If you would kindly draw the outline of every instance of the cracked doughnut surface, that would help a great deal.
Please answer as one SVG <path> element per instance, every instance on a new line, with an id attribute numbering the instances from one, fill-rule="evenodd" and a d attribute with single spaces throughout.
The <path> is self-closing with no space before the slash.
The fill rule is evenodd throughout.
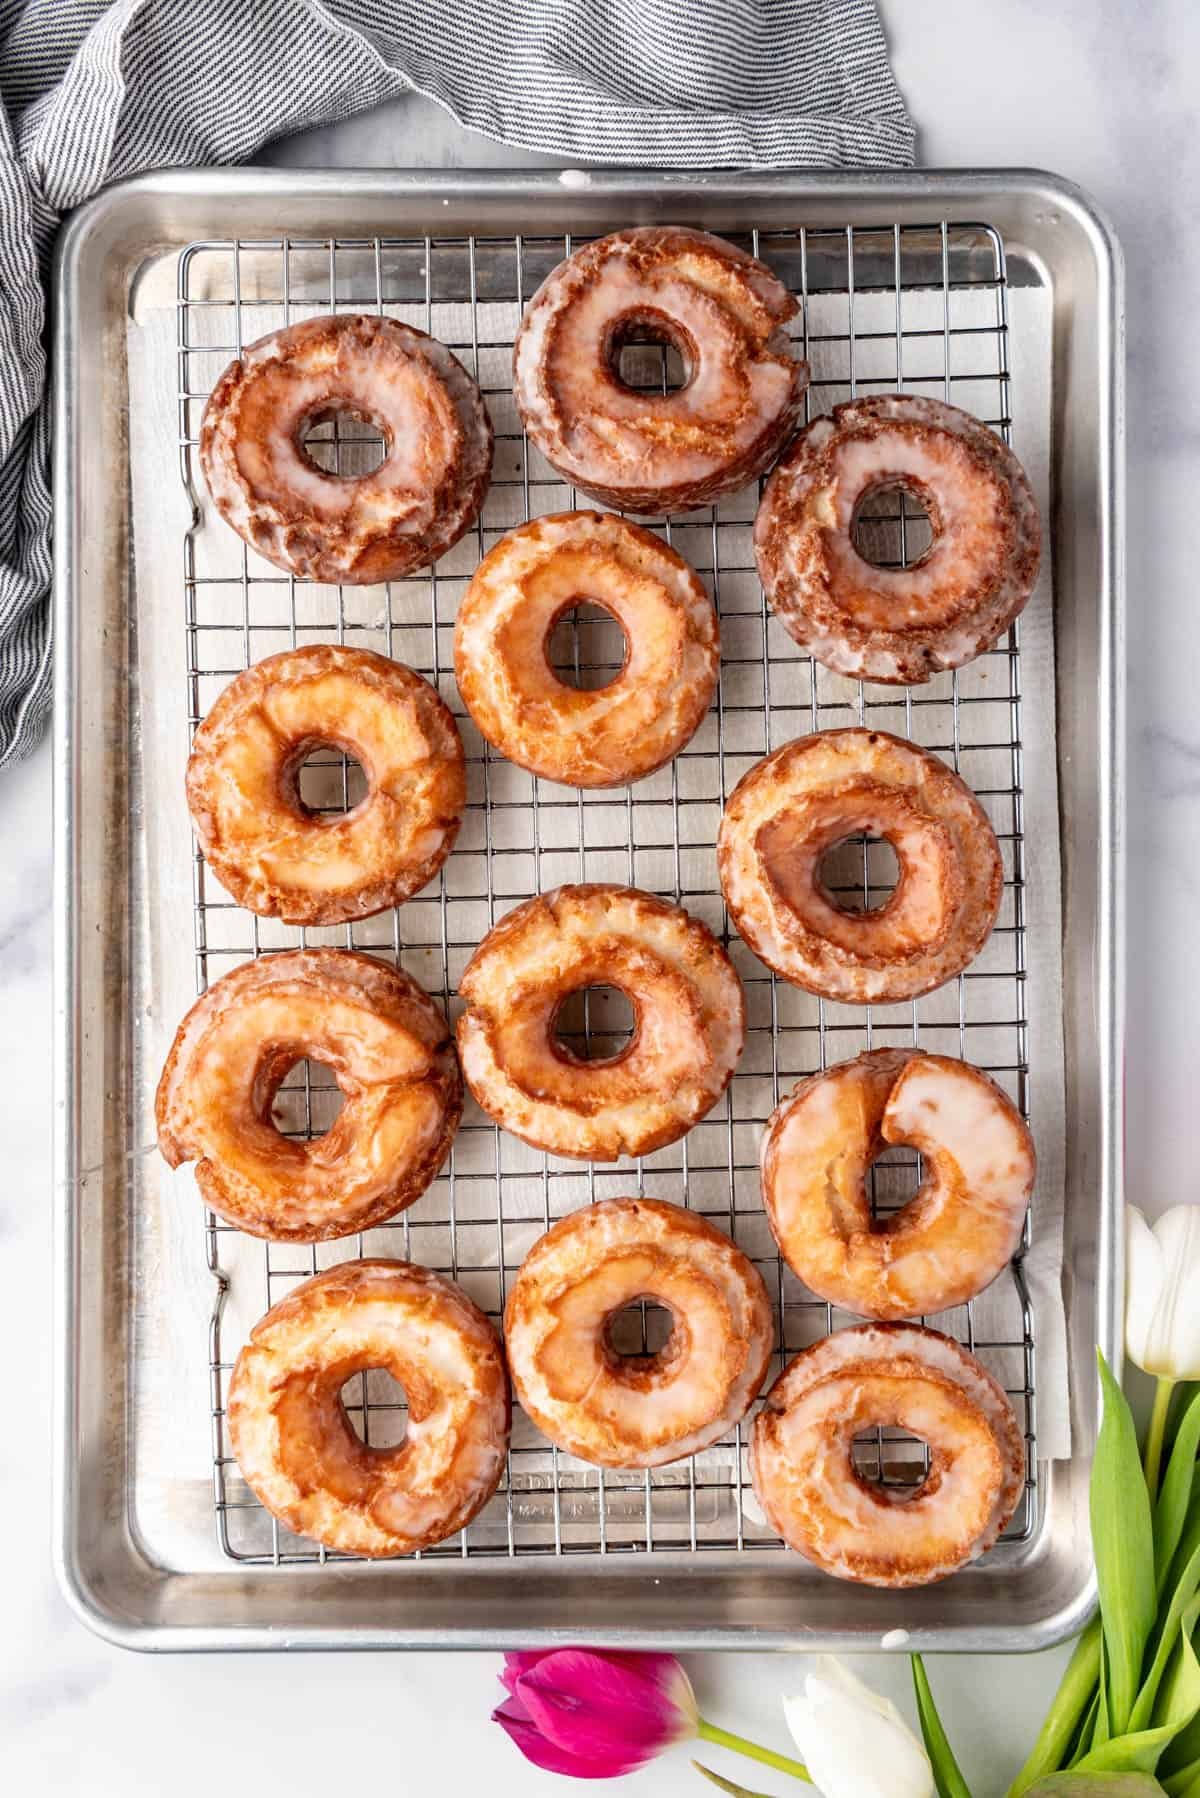
<path id="1" fill-rule="evenodd" d="M 761 1155 L 763 1201 L 773 1233 L 792 1271 L 818 1296 L 857 1314 L 887 1321 L 937 1312 L 967 1302 L 1000 1274 L 1018 1249 L 1037 1162 L 1030 1132 L 1006 1094 L 983 1072 L 964 1062 L 913 1050 L 885 1049 L 867 1053 L 800 1082 L 769 1120 Z M 917 1193 L 895 1213 L 873 1221 L 865 1182 L 872 1162 L 891 1144 L 910 1144 L 923 1158 L 923 1180 Z"/>
<path id="2" fill-rule="evenodd" d="M 520 1270 L 506 1307 L 505 1336 L 514 1386 L 525 1413 L 557 1445 L 597 1466 L 648 1467 L 676 1461 L 723 1437 L 744 1415 L 764 1380 L 773 1343 L 773 1317 L 763 1282 L 754 1266 L 730 1239 L 697 1214 L 661 1201 L 626 1198 L 600 1201 L 557 1222 L 534 1246 Z M 672 1334 L 657 1355 L 624 1357 L 613 1350 L 607 1328 L 618 1313 L 640 1299 L 652 1300 L 672 1313 Z"/>
<path id="3" fill-rule="evenodd" d="M 801 431 L 767 482 L 755 525 L 755 551 L 769 604 L 794 639 L 824 665 L 844 675 L 884 683 L 911 684 L 965 664 L 993 644 L 1021 612 L 1035 584 L 1040 559 L 1041 521 L 1027 478 L 1012 451 L 974 416 L 941 401 L 910 395 L 876 395 L 842 404 Z M 930 518 L 934 540 L 919 560 L 903 570 L 870 565 L 856 550 L 851 533 L 857 512 L 868 495 L 897 487 L 920 501 Z"/>
<path id="4" fill-rule="evenodd" d="M 719 632 L 715 610 L 699 578 L 684 560 L 652 533 L 613 514 L 582 511 L 540 518 L 509 532 L 481 563 L 460 606 L 455 625 L 455 670 L 462 698 L 483 736 L 512 761 L 542 777 L 585 788 L 616 786 L 642 778 L 673 758 L 695 733 L 711 702 L 719 674 Z M 607 685 L 588 691 L 560 679 L 548 660 L 549 638 L 559 618 L 585 600 L 605 608 L 621 627 L 627 644 L 624 665 Z"/>
<path id="5" fill-rule="evenodd" d="M 159 1148 L 171 1167 L 193 1160 L 199 1192 L 213 1211 L 250 1234 L 271 1240 L 314 1242 L 362 1231 L 416 1202 L 445 1160 L 462 1111 L 462 1085 L 449 1027 L 440 1009 L 409 975 L 367 955 L 334 949 L 310 949 L 267 955 L 222 977 L 196 1002 L 179 1027 L 155 1096 Z M 308 1141 L 283 1135 L 272 1121 L 272 1104 L 287 1073 L 306 1057 L 330 1067 L 346 1101 L 329 1131 Z"/>
<path id="6" fill-rule="evenodd" d="M 956 774 L 933 754 L 887 733 L 852 728 L 828 731 L 792 741 L 754 765 L 737 785 L 724 811 L 718 838 L 718 870 L 730 916 L 747 946 L 781 977 L 821 996 L 857 1004 L 893 1002 L 919 996 L 953 978 L 979 953 L 991 930 L 1002 898 L 1003 866 L 995 834 L 978 800 Z M 844 909 L 820 879 L 823 857 L 837 844 L 859 835 L 887 839 L 896 853 L 900 877 L 886 904 L 863 913 Z"/>
<path id="7" fill-rule="evenodd" d="M 917 1325 L 871 1323 L 839 1331 L 796 1355 L 770 1390 L 750 1429 L 750 1468 L 754 1489 L 768 1523 L 789 1546 L 835 1578 L 876 1586 L 902 1589 L 938 1581 L 979 1556 L 994 1544 L 1016 1509 L 1024 1485 L 1025 1457 L 1022 1433 L 1006 1393 L 976 1359 L 949 1337 Z M 887 1485 L 862 1478 L 851 1459 L 854 1438 L 879 1429 L 902 1430 L 922 1440 L 929 1449 L 929 1471 L 920 1486 Z"/>
<path id="8" fill-rule="evenodd" d="M 462 536 L 480 513 L 490 477 L 494 433 L 477 384 L 444 344 L 393 318 L 348 313 L 308 319 L 265 336 L 246 348 L 220 377 L 205 407 L 200 434 L 200 461 L 212 496 L 225 521 L 259 554 L 292 574 L 321 582 L 365 584 L 397 579 L 437 560 Z M 307 431 L 332 417 L 347 415 L 378 430 L 386 445 L 383 460 L 371 473 L 342 476 L 322 469 L 304 449 Z"/>
<path id="9" fill-rule="evenodd" d="M 209 865 L 235 900 L 256 913 L 300 924 L 329 924 L 364 917 L 402 903 L 437 874 L 457 836 L 466 799 L 465 756 L 453 717 L 431 684 L 405 666 L 369 651 L 324 643 L 285 651 L 254 664 L 226 687 L 195 734 L 186 777 L 186 795 L 198 839 Z M 305 759 L 318 747 L 338 747 L 360 762 L 368 792 L 349 812 L 330 817 L 312 813 L 302 802 L 297 781 Z"/>
<path id="10" fill-rule="evenodd" d="M 400 1261 L 366 1260 L 333 1267 L 300 1284 L 260 1320 L 236 1363 L 228 1394 L 228 1426 L 234 1452 L 245 1480 L 268 1510 L 288 1528 L 341 1553 L 370 1557 L 405 1555 L 445 1539 L 468 1523 L 496 1492 L 504 1466 L 510 1419 L 509 1390 L 498 1333 L 461 1288 L 431 1270 Z M 385 1369 L 403 1386 L 409 1408 L 405 1438 L 393 1448 L 367 1447 L 352 1428 L 340 1395 L 346 1380 L 371 1369 Z"/>
<path id="11" fill-rule="evenodd" d="M 562 887 L 518 905 L 488 934 L 464 971 L 459 990 L 467 1005 L 456 1028 L 464 1077 L 480 1106 L 515 1136 L 551 1153 L 598 1162 L 645 1154 L 682 1137 L 717 1101 L 731 1078 L 744 1043 L 745 1015 L 741 984 L 727 956 L 709 929 L 680 908 L 632 888 L 598 884 Z M 622 990 L 635 1011 L 635 1032 L 621 1053 L 603 1060 L 580 1060 L 555 1038 L 555 1020 L 562 1003 L 573 992 L 601 984 Z"/>
<path id="12" fill-rule="evenodd" d="M 514 393 L 527 433 L 552 466 L 578 489 L 619 510 L 656 515 L 693 509 L 744 486 L 768 468 L 797 425 L 808 380 L 808 366 L 795 358 L 785 327 L 797 310 L 796 301 L 767 266 L 717 236 L 679 227 L 648 226 L 617 232 L 582 247 L 550 273 L 527 307 L 514 348 Z M 630 388 L 615 373 L 621 343 L 634 333 L 674 345 L 685 364 L 685 385 L 666 394 Z"/>

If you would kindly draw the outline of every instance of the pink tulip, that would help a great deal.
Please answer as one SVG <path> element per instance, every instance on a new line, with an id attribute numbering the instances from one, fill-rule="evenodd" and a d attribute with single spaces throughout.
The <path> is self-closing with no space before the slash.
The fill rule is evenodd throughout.
<path id="1" fill-rule="evenodd" d="M 492 1714 L 528 1760 L 549 1771 L 581 1778 L 617 1777 L 637 1769 L 675 1743 L 697 1736 L 700 1720 L 692 1687 L 680 1663 L 672 1655 L 564 1650 L 506 1654 L 502 1681 L 511 1696 Z"/>

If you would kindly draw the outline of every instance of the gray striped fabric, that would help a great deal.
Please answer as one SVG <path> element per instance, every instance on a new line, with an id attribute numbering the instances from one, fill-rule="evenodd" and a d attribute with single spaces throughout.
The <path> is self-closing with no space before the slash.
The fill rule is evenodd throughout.
<path id="1" fill-rule="evenodd" d="M 574 159 L 675 167 L 890 166 L 912 161 L 914 132 L 892 77 L 873 0 L 0 0 L 0 766 L 32 748 L 46 719 L 50 688 L 49 588 L 51 527 L 44 281 L 59 217 L 115 178 L 154 167 L 244 160 L 269 138 L 344 117 L 413 88 L 445 106 L 463 125 L 513 144 Z"/>

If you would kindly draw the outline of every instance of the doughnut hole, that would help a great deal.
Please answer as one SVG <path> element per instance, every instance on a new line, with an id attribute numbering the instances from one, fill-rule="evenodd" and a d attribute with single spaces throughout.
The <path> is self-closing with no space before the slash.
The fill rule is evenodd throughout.
<path id="1" fill-rule="evenodd" d="M 931 549 L 936 534 L 935 513 L 933 498 L 914 484 L 885 482 L 867 488 L 856 502 L 850 528 L 851 541 L 858 555 L 871 566 L 897 571 L 915 567 Z"/>
<path id="2" fill-rule="evenodd" d="M 672 1310 L 649 1297 L 633 1301 L 608 1317 L 604 1330 L 604 1340 L 615 1373 L 637 1375 L 654 1371 L 669 1361 L 672 1342 L 675 1331 L 675 1317 Z"/>
<path id="3" fill-rule="evenodd" d="M 867 1195 L 870 1206 L 873 1232 L 884 1233 L 916 1194 L 923 1178 L 922 1160 L 916 1150 L 904 1144 L 890 1144 L 872 1163 L 867 1176 Z"/>
<path id="4" fill-rule="evenodd" d="M 880 1425 L 855 1437 L 851 1449 L 851 1461 L 857 1476 L 868 1484 L 885 1488 L 894 1503 L 899 1496 L 916 1498 L 930 1473 L 931 1459 L 928 1445 L 919 1438 L 895 1426 Z"/>
<path id="5" fill-rule="evenodd" d="M 615 1061 L 631 1046 L 636 1029 L 636 1013 L 632 1001 L 622 989 L 606 985 L 591 985 L 567 994 L 559 1005 L 552 1022 L 551 1039 L 556 1052 L 566 1059 L 601 1064 Z"/>
<path id="6" fill-rule="evenodd" d="M 302 1058 L 290 1069 L 274 1096 L 270 1110 L 270 1120 L 281 1134 L 302 1140 L 309 1140 L 323 1136 L 333 1127 L 345 1104 L 345 1096 L 331 1068 L 318 1061 Z"/>
<path id="7" fill-rule="evenodd" d="M 408 1412 L 407 1396 L 403 1387 L 386 1368 L 372 1368 L 351 1376 L 341 1388 L 340 1399 L 348 1422 L 355 1435 L 368 1447 L 382 1451 L 393 1450 L 402 1444 L 407 1434 Z"/>
<path id="8" fill-rule="evenodd" d="M 373 474 L 390 454 L 390 436 L 380 421 L 349 405 L 334 402 L 313 413 L 302 423 L 298 435 L 299 446 L 305 458 L 320 472 L 338 479 L 357 480 Z"/>
<path id="9" fill-rule="evenodd" d="M 892 844 L 883 838 L 859 835 L 832 844 L 822 857 L 818 871 L 818 881 L 831 901 L 844 911 L 854 913 L 878 911 L 891 899 L 899 880 L 899 862 Z"/>
<path id="10" fill-rule="evenodd" d="M 333 744 L 317 743 L 307 749 L 303 760 L 290 776 L 293 796 L 303 816 L 317 821 L 341 817 L 353 810 L 365 799 L 368 791 L 368 779 L 362 764 L 350 753 Z"/>
<path id="11" fill-rule="evenodd" d="M 607 345 L 607 359 L 610 372 L 620 386 L 631 392 L 668 394 L 679 391 L 689 384 L 697 359 L 695 346 L 688 332 L 664 314 L 634 312 L 616 320 L 610 330 Z"/>
<path id="12" fill-rule="evenodd" d="M 582 598 L 559 614 L 546 639 L 546 657 L 548 665 L 562 685 L 584 691 L 600 690 L 611 685 L 623 672 L 628 654 L 628 641 L 621 625 L 613 613 L 603 606 Z"/>

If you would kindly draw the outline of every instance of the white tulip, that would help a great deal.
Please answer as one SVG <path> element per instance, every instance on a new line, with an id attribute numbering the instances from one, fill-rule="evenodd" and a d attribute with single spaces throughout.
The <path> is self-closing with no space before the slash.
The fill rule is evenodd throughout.
<path id="1" fill-rule="evenodd" d="M 935 1788 L 931 1766 L 924 1750 L 905 1723 L 894 1705 L 868 1688 L 834 1657 L 821 1655 L 806 1679 L 803 1695 L 783 1699 L 787 1722 L 811 1777 L 825 1798 L 934 1798 Z"/>
<path id="2" fill-rule="evenodd" d="M 1167 1210 L 1151 1228 L 1138 1208 L 1129 1204 L 1126 1213 L 1127 1293 L 1125 1327 L 1126 1350 L 1131 1360 L 1146 1371 L 1171 1381 L 1200 1379 L 1200 1205 L 1181 1204 Z"/>

